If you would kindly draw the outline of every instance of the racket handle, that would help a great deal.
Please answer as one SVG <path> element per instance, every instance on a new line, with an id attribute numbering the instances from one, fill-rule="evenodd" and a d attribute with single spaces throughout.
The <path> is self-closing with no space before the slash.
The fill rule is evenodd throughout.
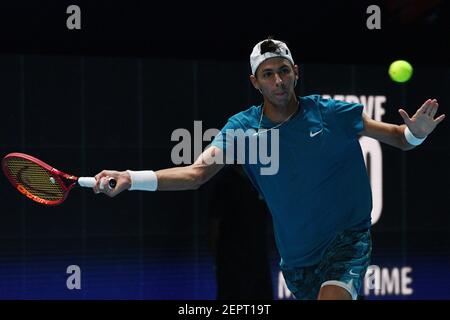
<path id="1" fill-rule="evenodd" d="M 95 178 L 91 177 L 79 177 L 78 180 L 78 184 L 82 187 L 87 187 L 92 188 L 95 186 L 96 182 Z M 112 178 L 110 178 L 108 183 L 110 188 L 113 189 L 115 188 L 116 184 L 116 180 Z"/>
<path id="2" fill-rule="evenodd" d="M 94 177 L 79 177 L 78 180 L 78 184 L 82 187 L 87 187 L 91 188 L 95 186 L 96 181 Z"/>

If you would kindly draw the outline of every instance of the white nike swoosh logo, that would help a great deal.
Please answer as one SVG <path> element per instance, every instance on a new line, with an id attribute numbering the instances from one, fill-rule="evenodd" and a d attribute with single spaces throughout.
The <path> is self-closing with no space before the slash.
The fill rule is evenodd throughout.
<path id="1" fill-rule="evenodd" d="M 355 276 L 359 276 L 359 274 L 353 272 L 352 268 L 349 272 L 349 274 Z"/>
<path id="2" fill-rule="evenodd" d="M 314 137 L 323 131 L 323 127 L 322 129 L 314 133 L 311 131 L 310 132 L 310 137 Z"/>

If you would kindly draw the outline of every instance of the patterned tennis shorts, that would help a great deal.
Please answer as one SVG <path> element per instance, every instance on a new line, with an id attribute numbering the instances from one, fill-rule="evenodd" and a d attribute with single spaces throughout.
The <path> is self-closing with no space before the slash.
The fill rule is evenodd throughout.
<path id="1" fill-rule="evenodd" d="M 354 300 L 356 300 L 364 278 L 367 269 L 370 263 L 372 244 L 370 230 L 364 230 L 360 231 L 345 231 L 337 235 L 326 251 L 321 262 L 315 265 L 306 267 L 292 267 L 282 266 L 280 267 L 288 288 L 297 299 L 317 299 L 320 288 L 326 285 L 334 285 L 339 286 L 347 290 L 351 295 Z"/>

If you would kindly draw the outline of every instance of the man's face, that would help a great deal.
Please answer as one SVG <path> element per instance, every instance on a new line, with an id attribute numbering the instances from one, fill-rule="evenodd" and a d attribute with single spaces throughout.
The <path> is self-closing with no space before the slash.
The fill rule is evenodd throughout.
<path id="1" fill-rule="evenodd" d="M 282 58 L 270 58 L 261 63 L 258 68 L 256 73 L 256 77 L 252 79 L 252 84 L 258 89 L 262 90 L 263 95 L 275 105 L 284 105 L 289 102 L 295 93 L 294 89 L 296 80 L 298 77 L 298 70 L 297 66 L 293 66 L 289 60 Z"/>

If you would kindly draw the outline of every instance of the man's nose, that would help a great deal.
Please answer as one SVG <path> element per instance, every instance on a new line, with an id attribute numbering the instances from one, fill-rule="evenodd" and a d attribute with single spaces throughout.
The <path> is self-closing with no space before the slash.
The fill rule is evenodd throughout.
<path id="1" fill-rule="evenodd" d="M 280 74 L 275 73 L 275 81 L 277 85 L 278 85 L 282 84 L 283 80 L 282 79 L 279 75 Z"/>

